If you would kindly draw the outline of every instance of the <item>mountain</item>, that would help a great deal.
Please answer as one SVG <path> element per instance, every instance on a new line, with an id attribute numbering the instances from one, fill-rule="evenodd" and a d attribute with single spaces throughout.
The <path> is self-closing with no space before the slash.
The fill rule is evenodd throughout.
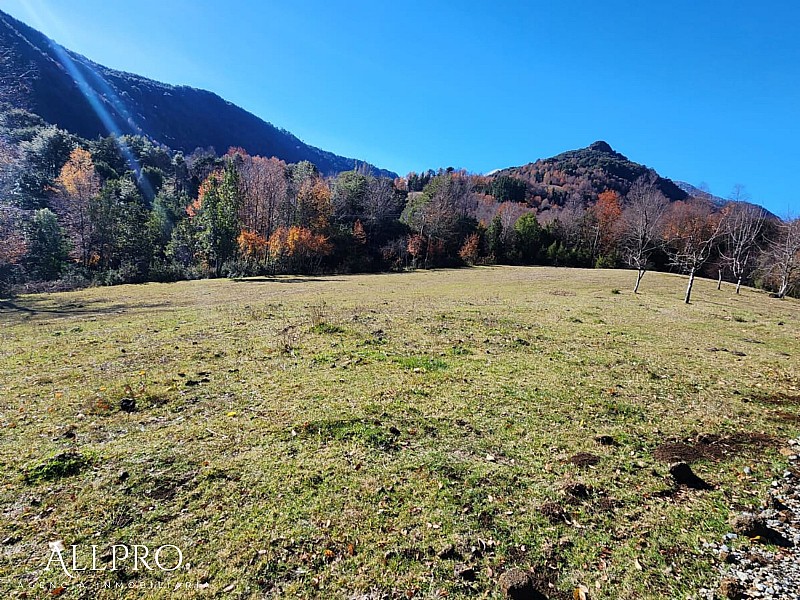
<path id="1" fill-rule="evenodd" d="M 64 48 L 29 26 L 0 11 L 0 100 L 38 115 L 47 121 L 82 137 L 91 139 L 111 133 L 144 135 L 172 149 L 189 153 L 198 148 L 213 147 L 219 154 L 231 147 L 242 147 L 250 153 L 268 157 L 275 156 L 290 163 L 306 160 L 312 162 L 326 175 L 354 169 L 361 161 L 336 155 L 306 144 L 287 131 L 278 128 L 209 91 L 157 82 L 134 74 L 112 70 Z M 395 177 L 395 173 L 368 165 L 374 174 Z"/>
<path id="2" fill-rule="evenodd" d="M 689 195 L 695 197 L 701 197 L 706 198 L 712 202 L 716 206 L 721 207 L 730 201 L 710 193 L 710 192 L 686 182 L 680 181 L 675 181 L 675 184 Z"/>
<path id="3" fill-rule="evenodd" d="M 586 201 L 609 188 L 625 195 L 636 178 L 651 173 L 656 177 L 657 185 L 669 200 L 684 200 L 689 195 L 671 180 L 661 177 L 653 170 L 641 164 L 632 161 L 612 148 L 607 142 L 598 141 L 585 148 L 568 151 L 547 159 L 541 159 L 523 166 L 507 168 L 496 171 L 489 177 L 496 179 L 515 179 L 526 183 L 525 195 L 532 204 L 544 209 L 553 205 L 562 205 L 568 198 L 576 196 Z"/>
<path id="4" fill-rule="evenodd" d="M 675 181 L 676 185 L 686 192 L 690 196 L 708 199 L 712 204 L 718 208 L 723 207 L 732 201 L 715 195 L 703 189 L 686 182 L 680 181 Z M 757 203 L 751 202 L 746 198 L 741 200 L 746 204 L 762 210 L 769 220 L 779 220 L 779 217 L 764 207 Z"/>

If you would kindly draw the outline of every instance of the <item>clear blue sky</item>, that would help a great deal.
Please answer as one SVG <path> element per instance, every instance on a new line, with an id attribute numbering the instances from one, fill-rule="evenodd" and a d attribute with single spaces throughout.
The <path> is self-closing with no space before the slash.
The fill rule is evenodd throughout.
<path id="1" fill-rule="evenodd" d="M 0 7 L 68 47 L 100 63 L 162 81 L 209 89 L 314 145 L 400 172 L 453 165 L 477 172 L 524 163 L 604 139 L 621 152 L 671 178 L 709 185 L 713 193 L 726 197 L 737 182 L 745 185 L 752 198 L 779 214 L 800 210 L 800 189 L 796 180 L 800 166 L 800 3 L 792 1 L 620 1 L 494 1 L 430 2 L 240 0 L 236 3 L 201 0 L 0 0 Z"/>

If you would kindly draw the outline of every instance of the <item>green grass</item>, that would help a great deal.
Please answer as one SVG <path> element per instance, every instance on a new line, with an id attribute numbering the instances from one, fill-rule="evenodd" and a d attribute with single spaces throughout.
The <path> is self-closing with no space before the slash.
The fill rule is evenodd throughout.
<path id="1" fill-rule="evenodd" d="M 701 546 L 725 533 L 729 511 L 758 503 L 784 460 L 776 450 L 800 428 L 800 303 L 745 289 L 741 296 L 699 279 L 690 305 L 683 305 L 683 277 L 648 273 L 637 296 L 630 292 L 636 274 L 621 271 L 490 267 L 409 274 L 202 281 L 91 289 L 73 293 L 27 296 L 0 305 L 0 471 L 1 592 L 10 597 L 43 597 L 44 591 L 65 584 L 65 597 L 120 598 L 194 598 L 202 585 L 206 594 L 235 598 L 348 598 L 369 593 L 421 598 L 500 598 L 497 576 L 510 567 L 534 568 L 551 581 L 551 598 L 570 598 L 575 585 L 588 585 L 592 598 L 685 598 L 713 580 L 712 559 Z M 45 569 L 49 540 L 66 543 L 105 548 L 115 543 L 180 546 L 189 567 L 173 572 L 82 573 L 73 581 Z M 715 486 L 712 491 L 671 493 L 666 464 L 653 455 L 663 443 L 692 440 L 704 432 L 738 440 L 730 455 L 695 461 L 693 469 Z M 458 563 L 475 566 L 476 581 L 461 580 L 453 572 Z M 580 466 L 569 459 L 579 453 L 593 453 L 597 464 Z M 121 411 L 121 401 L 133 397 L 136 411 Z M 612 436 L 617 445 L 599 445 L 599 435 Z M 442 559 L 437 554 L 451 543 L 455 549 Z"/>

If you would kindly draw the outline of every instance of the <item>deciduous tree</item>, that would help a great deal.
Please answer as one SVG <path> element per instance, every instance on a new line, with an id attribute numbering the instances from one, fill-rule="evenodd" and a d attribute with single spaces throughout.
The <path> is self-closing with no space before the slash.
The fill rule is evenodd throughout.
<path id="1" fill-rule="evenodd" d="M 619 225 L 622 214 L 622 207 L 619 194 L 612 190 L 606 190 L 598 195 L 598 201 L 589 209 L 596 229 L 596 246 L 602 254 L 611 254 L 615 249 L 621 233 Z"/>
<path id="2" fill-rule="evenodd" d="M 655 178 L 651 176 L 637 179 L 626 196 L 623 212 L 621 216 L 621 241 L 620 246 L 626 263 L 638 271 L 633 293 L 637 293 L 643 276 L 649 267 L 652 253 L 662 245 L 661 230 L 665 213 L 668 205 L 667 200 L 657 187 Z"/>
<path id="3" fill-rule="evenodd" d="M 720 215 L 714 213 L 711 204 L 706 200 L 694 198 L 687 201 L 679 201 L 671 204 L 667 217 L 665 235 L 672 264 L 687 273 L 689 277 L 684 300 L 686 304 L 690 303 L 692 289 L 697 272 L 711 256 L 722 233 L 723 222 Z"/>
<path id="4" fill-rule="evenodd" d="M 283 161 L 273 158 L 252 157 L 245 154 L 238 166 L 242 203 L 240 211 L 240 217 L 244 226 L 249 230 L 257 233 L 261 236 L 268 239 L 280 222 L 279 215 L 280 208 L 285 205 L 289 188 L 287 166 Z"/>
<path id="5" fill-rule="evenodd" d="M 773 281 L 778 297 L 783 297 L 790 293 L 800 282 L 800 216 L 781 222 L 778 226 L 776 235 L 770 244 L 768 251 L 765 256 L 767 277 Z"/>
<path id="6" fill-rule="evenodd" d="M 100 181 L 95 171 L 90 153 L 82 148 L 76 148 L 70 154 L 69 160 L 62 167 L 56 182 L 58 187 L 57 210 L 73 243 L 73 247 L 77 253 L 77 258 L 84 266 L 88 266 L 90 261 L 90 244 L 92 232 L 92 223 L 89 211 L 91 201 L 98 193 L 100 189 Z"/>
<path id="7" fill-rule="evenodd" d="M 762 233 L 766 217 L 765 211 L 761 208 L 741 200 L 734 200 L 725 206 L 722 211 L 723 227 L 723 244 L 721 250 L 721 255 L 723 262 L 729 269 L 736 281 L 736 293 L 739 294 L 743 278 L 748 276 L 755 264 L 759 248 L 758 244 Z"/>
<path id="8" fill-rule="evenodd" d="M 474 233 L 469 235 L 459 251 L 460 258 L 466 263 L 473 266 L 477 261 L 480 255 L 480 245 L 481 241 L 479 233 Z"/>

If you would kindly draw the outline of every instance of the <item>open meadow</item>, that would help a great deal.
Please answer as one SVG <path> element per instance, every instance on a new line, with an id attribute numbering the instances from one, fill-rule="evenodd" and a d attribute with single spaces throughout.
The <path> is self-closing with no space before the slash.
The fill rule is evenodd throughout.
<path id="1" fill-rule="evenodd" d="M 730 513 L 760 504 L 770 483 L 788 465 L 780 448 L 800 431 L 800 302 L 745 288 L 739 297 L 730 285 L 698 279 L 690 306 L 683 304 L 685 277 L 648 272 L 639 295 L 632 295 L 633 271 L 485 267 L 399 274 L 198 281 L 99 288 L 59 294 L 24 296 L 0 303 L 0 590 L 5 598 L 61 597 L 67 598 L 436 598 L 502 598 L 498 578 L 513 566 L 533 570 L 540 590 L 550 599 L 572 598 L 574 589 L 585 585 L 591 598 L 685 598 L 714 583 L 714 558 L 702 545 L 723 538 Z M 113 544 L 177 545 L 185 559 L 178 570 L 81 571 L 70 580 L 60 567 L 45 571 L 53 541 L 77 546 L 83 563 L 93 544 L 106 569 Z M 669 463 L 684 459 L 713 489 L 676 488 L 668 473 Z"/>

